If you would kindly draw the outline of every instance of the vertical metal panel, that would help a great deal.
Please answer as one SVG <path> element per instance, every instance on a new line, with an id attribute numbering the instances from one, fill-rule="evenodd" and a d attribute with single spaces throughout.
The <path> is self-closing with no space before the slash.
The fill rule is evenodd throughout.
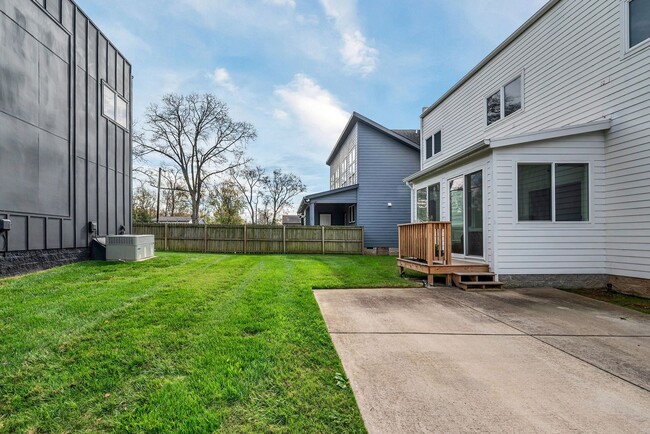
<path id="1" fill-rule="evenodd" d="M 56 20 L 60 22 L 61 20 L 61 0 L 46 0 L 46 7 L 48 11 L 49 12 L 53 15 Z"/>
<path id="2" fill-rule="evenodd" d="M 88 242 L 87 236 L 88 232 L 88 227 L 86 195 L 87 178 L 86 169 L 86 161 L 82 158 L 77 158 L 76 165 L 76 173 L 75 178 L 77 181 L 75 185 L 76 223 L 75 227 L 76 231 L 76 237 L 75 241 L 77 246 L 86 246 Z"/>
<path id="3" fill-rule="evenodd" d="M 46 249 L 57 249 L 62 248 L 61 239 L 61 218 L 47 218 L 47 240 Z"/>
<path id="4" fill-rule="evenodd" d="M 124 158 L 125 154 L 124 149 L 124 133 L 122 129 L 118 127 L 116 130 L 116 169 L 119 174 L 124 174 Z"/>
<path id="5" fill-rule="evenodd" d="M 61 21 L 64 26 L 68 32 L 73 33 L 74 31 L 73 23 L 73 19 L 75 11 L 75 7 L 70 0 L 62 0 Z"/>
<path id="6" fill-rule="evenodd" d="M 107 167 L 111 170 L 115 170 L 116 168 L 116 125 L 111 122 L 108 122 L 107 127 L 107 154 L 108 162 Z"/>
<path id="7" fill-rule="evenodd" d="M 108 202 L 107 179 L 107 169 L 102 166 L 98 166 L 98 176 L 97 180 L 98 186 L 98 235 L 104 235 L 108 234 Z"/>
<path id="8" fill-rule="evenodd" d="M 97 30 L 93 24 L 89 22 L 88 24 L 87 33 L 88 46 L 87 59 L 88 60 L 87 65 L 88 74 L 95 79 L 97 78 L 97 56 L 98 50 L 97 46 L 98 42 L 98 34 Z"/>
<path id="9" fill-rule="evenodd" d="M 101 92 L 100 95 L 100 101 L 98 101 L 98 120 L 99 118 L 98 126 L 99 126 L 97 138 L 98 142 L 97 153 L 97 161 L 100 166 L 106 167 L 107 163 L 107 136 L 108 120 L 101 115 Z"/>
<path id="10" fill-rule="evenodd" d="M 76 44 L 75 48 L 76 58 L 76 65 L 84 71 L 86 70 L 87 60 L 87 20 L 83 14 L 79 11 L 77 11 L 76 18 L 76 25 L 75 38 Z"/>
<path id="11" fill-rule="evenodd" d="M 45 249 L 46 245 L 45 241 L 46 239 L 46 218 L 42 217 L 30 217 L 28 221 L 29 225 L 28 232 L 29 230 L 28 248 L 31 250 L 38 250 Z"/>
<path id="12" fill-rule="evenodd" d="M 97 136 L 98 132 L 97 123 L 98 116 L 97 91 L 98 93 L 97 82 L 92 78 L 88 77 L 87 88 L 87 123 L 86 121 L 88 142 L 87 151 L 87 157 L 88 161 L 95 163 L 97 162 Z"/>
<path id="13" fill-rule="evenodd" d="M 63 244 L 63 248 L 75 248 L 75 242 L 74 227 L 73 220 L 69 219 L 62 219 Z"/>
<path id="14" fill-rule="evenodd" d="M 28 246 L 28 217 L 20 215 L 9 214 L 9 217 L 12 222 L 12 228 L 9 237 L 9 249 L 7 250 L 14 251 L 27 250 Z"/>
<path id="15" fill-rule="evenodd" d="M 108 83 L 111 88 L 115 89 L 116 77 L 116 52 L 115 48 L 110 45 L 110 42 L 107 48 L 107 60 L 106 58 L 107 66 L 107 79 Z"/>
<path id="16" fill-rule="evenodd" d="M 118 54 L 116 61 L 116 85 L 115 90 L 122 96 L 124 96 L 124 60 L 122 56 Z"/>
<path id="17" fill-rule="evenodd" d="M 107 222 L 107 229 L 109 234 L 113 234 L 117 232 L 116 221 L 116 171 L 109 169 L 108 172 L 107 182 L 108 194 Z"/>
<path id="18" fill-rule="evenodd" d="M 75 90 L 75 143 L 76 155 L 85 159 L 87 155 L 87 107 L 86 103 L 87 99 L 86 94 L 87 88 L 85 79 L 87 74 L 80 68 L 77 68 L 77 72 Z"/>
<path id="19" fill-rule="evenodd" d="M 98 77 L 98 81 L 107 80 L 107 73 L 106 75 L 107 67 L 107 41 L 102 35 L 98 33 L 98 54 L 97 59 Z"/>

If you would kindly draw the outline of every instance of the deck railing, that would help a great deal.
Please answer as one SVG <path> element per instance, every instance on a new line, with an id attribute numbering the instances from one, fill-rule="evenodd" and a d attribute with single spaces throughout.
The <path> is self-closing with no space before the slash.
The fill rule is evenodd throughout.
<path id="1" fill-rule="evenodd" d="M 424 262 L 428 265 L 440 264 L 445 265 L 451 264 L 451 222 L 424 222 L 398 225 L 399 239 L 399 258 Z"/>

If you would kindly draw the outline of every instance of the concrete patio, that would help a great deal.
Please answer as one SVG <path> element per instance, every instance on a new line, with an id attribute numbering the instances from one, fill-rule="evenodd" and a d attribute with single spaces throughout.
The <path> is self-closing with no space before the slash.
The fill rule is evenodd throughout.
<path id="1" fill-rule="evenodd" d="M 553 289 L 534 289 L 485 293 L 467 293 L 454 288 L 318 290 L 314 292 L 370 433 L 423 432 L 650 432 L 650 316 Z"/>

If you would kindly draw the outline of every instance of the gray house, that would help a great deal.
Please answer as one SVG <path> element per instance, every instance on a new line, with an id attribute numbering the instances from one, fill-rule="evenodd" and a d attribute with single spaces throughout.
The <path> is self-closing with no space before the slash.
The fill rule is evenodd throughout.
<path id="1" fill-rule="evenodd" d="M 79 8 L 71 0 L 1 0 L 0 5 L 0 229 L 0 276 L 45 267 L 88 257 L 89 245 L 93 237 L 131 231 L 131 65 Z"/>
<path id="2" fill-rule="evenodd" d="M 305 196 L 302 200 L 298 212 L 303 216 L 305 225 L 356 225 L 365 227 L 365 248 L 389 247 L 394 249 L 398 244 L 396 224 L 410 222 L 410 190 L 402 181 L 404 177 L 419 169 L 419 130 L 391 130 L 355 112 L 351 117 L 327 160 L 327 164 L 330 168 L 330 190 Z"/>

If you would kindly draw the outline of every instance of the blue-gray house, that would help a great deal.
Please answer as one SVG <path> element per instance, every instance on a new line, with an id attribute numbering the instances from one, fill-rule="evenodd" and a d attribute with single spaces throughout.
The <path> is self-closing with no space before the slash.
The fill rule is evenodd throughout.
<path id="1" fill-rule="evenodd" d="M 402 181 L 404 177 L 419 169 L 419 149 L 420 135 L 418 130 L 391 130 L 355 112 L 351 117 L 327 160 L 327 164 L 330 168 L 330 190 L 305 196 L 302 200 L 298 212 L 303 216 L 305 225 L 356 225 L 365 227 L 365 248 L 387 247 L 392 248 L 398 247 L 397 224 L 409 223 L 411 218 L 410 203 L 410 190 Z"/>

